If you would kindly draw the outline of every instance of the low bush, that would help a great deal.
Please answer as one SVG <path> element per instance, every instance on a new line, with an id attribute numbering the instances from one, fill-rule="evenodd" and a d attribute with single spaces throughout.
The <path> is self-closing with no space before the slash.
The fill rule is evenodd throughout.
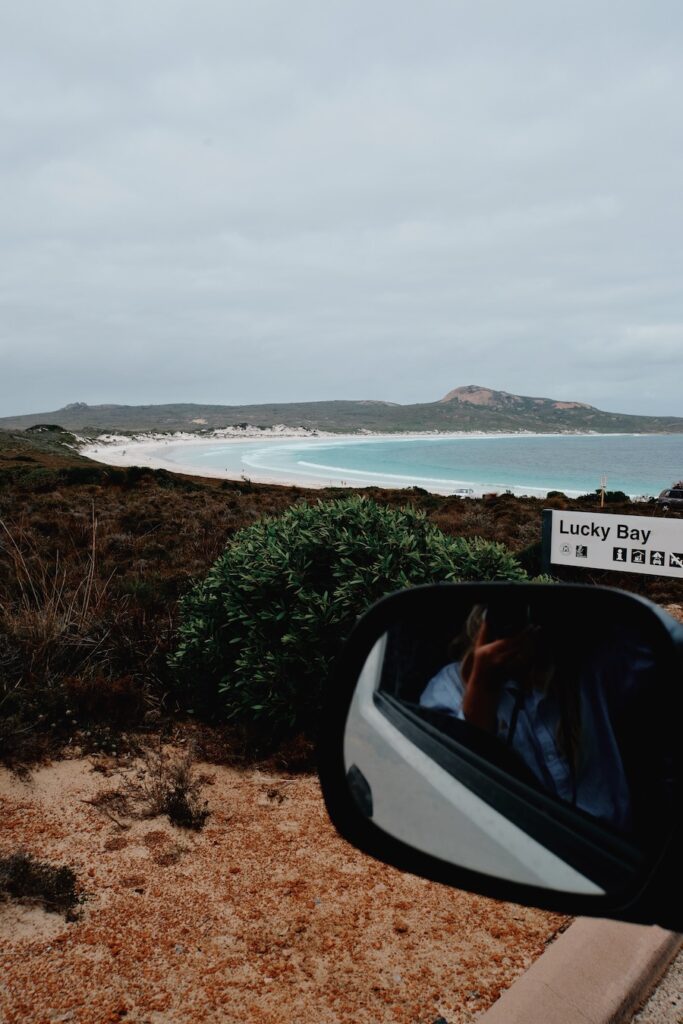
<path id="1" fill-rule="evenodd" d="M 170 659 L 184 703 L 194 710 L 257 724 L 276 733 L 313 729 L 333 661 L 357 617 L 382 596 L 402 587 L 451 580 L 523 580 L 528 577 L 513 555 L 501 544 L 481 540 L 448 537 L 413 509 L 391 509 L 364 498 L 354 497 L 310 505 L 301 503 L 288 509 L 280 518 L 266 518 L 237 533 L 206 577 L 182 599 L 178 646 Z"/>
<path id="2" fill-rule="evenodd" d="M 621 490 L 609 491 L 604 492 L 604 504 L 620 504 L 630 502 L 630 496 Z M 596 488 L 595 492 L 590 492 L 579 496 L 576 500 L 581 503 L 601 503 L 602 495 L 600 488 Z"/>
<path id="3" fill-rule="evenodd" d="M 26 428 L 26 433 L 32 434 L 33 433 L 39 434 L 44 433 L 48 433 L 66 435 L 73 439 L 73 435 L 63 427 L 57 424 L 52 424 L 42 423 L 40 424 L 35 424 Z"/>
<path id="4" fill-rule="evenodd" d="M 69 486 L 96 484 L 106 481 L 109 474 L 109 471 L 96 465 L 85 465 L 83 466 L 70 466 L 59 471 L 59 477 L 60 481 Z"/>
<path id="5" fill-rule="evenodd" d="M 20 470 L 20 474 L 9 482 L 17 483 L 23 488 L 38 493 L 44 493 L 55 490 L 60 484 L 60 475 L 57 470 L 45 467 L 39 466 L 32 469 Z"/>
<path id="6" fill-rule="evenodd" d="M 0 899 L 11 897 L 20 902 L 37 903 L 48 911 L 65 913 L 68 920 L 75 919 L 74 908 L 82 899 L 77 890 L 77 879 L 72 869 L 65 866 L 57 866 L 39 861 L 24 851 L 19 851 L 9 856 L 0 858 Z"/>

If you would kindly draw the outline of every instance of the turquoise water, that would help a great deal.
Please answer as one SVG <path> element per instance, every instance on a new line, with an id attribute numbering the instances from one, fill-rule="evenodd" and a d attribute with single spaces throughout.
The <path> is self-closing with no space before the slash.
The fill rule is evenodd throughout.
<path id="1" fill-rule="evenodd" d="M 276 479 L 352 485 L 417 486 L 444 493 L 459 487 L 471 487 L 475 491 L 510 489 L 517 493 L 542 494 L 554 489 L 576 494 L 594 490 L 606 475 L 608 490 L 623 490 L 630 495 L 654 495 L 683 477 L 683 435 L 517 435 L 513 436 L 473 436 L 457 438 L 347 439 L 274 440 L 226 443 L 212 442 L 199 446 L 170 445 L 163 450 L 163 458 L 181 464 L 244 473 L 257 479 L 260 475 Z"/>

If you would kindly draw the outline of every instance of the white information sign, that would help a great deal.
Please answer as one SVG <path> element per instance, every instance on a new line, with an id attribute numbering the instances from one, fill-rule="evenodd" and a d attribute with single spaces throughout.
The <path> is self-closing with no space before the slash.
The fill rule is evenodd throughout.
<path id="1" fill-rule="evenodd" d="M 560 565 L 679 577 L 683 580 L 683 519 L 674 519 L 610 514 L 551 510 L 550 563 Z"/>

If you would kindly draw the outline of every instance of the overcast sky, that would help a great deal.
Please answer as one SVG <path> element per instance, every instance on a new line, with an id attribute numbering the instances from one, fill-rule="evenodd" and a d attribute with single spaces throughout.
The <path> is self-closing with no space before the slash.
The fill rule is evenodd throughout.
<path id="1" fill-rule="evenodd" d="M 0 415 L 52 410 L 72 401 L 127 403 L 186 401 L 232 404 L 340 398 L 377 398 L 404 403 L 436 400 L 453 387 L 473 383 L 524 394 L 579 400 L 618 411 L 683 415 L 683 4 L 679 1 L 389 0 L 23 0 L 3 5 L 0 24 Z"/>

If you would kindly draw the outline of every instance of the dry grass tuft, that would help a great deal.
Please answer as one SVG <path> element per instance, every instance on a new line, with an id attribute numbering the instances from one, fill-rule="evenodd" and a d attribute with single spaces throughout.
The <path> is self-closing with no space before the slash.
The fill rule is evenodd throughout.
<path id="1" fill-rule="evenodd" d="M 129 781 L 130 793 L 142 807 L 148 816 L 166 815 L 172 824 L 188 829 L 201 830 L 209 816 L 208 801 L 201 801 L 200 795 L 205 782 L 202 776 L 197 774 L 191 749 L 180 753 L 167 753 L 159 740 L 157 748 L 143 755 L 142 765 L 134 781 Z"/>
<path id="2" fill-rule="evenodd" d="M 74 907 L 83 900 L 78 892 L 76 875 L 71 868 L 64 866 L 56 866 L 37 860 L 28 853 L 22 850 L 0 859 L 0 899 L 12 898 L 20 902 L 39 905 L 48 911 L 66 914 L 67 920 L 75 920 Z"/>
<path id="3" fill-rule="evenodd" d="M 34 669 L 48 664 L 59 647 L 75 648 L 82 652 L 81 663 L 93 654 L 102 640 L 92 633 L 99 616 L 111 577 L 103 580 L 97 577 L 97 518 L 93 503 L 90 524 L 90 544 L 85 560 L 79 558 L 78 565 L 64 563 L 57 549 L 53 559 L 47 559 L 34 540 L 24 532 L 15 535 L 4 520 L 0 520 L 0 549 L 6 556 L 15 580 L 13 600 L 7 597 L 0 601 L 0 617 L 4 631 L 21 643 L 30 656 L 30 667 Z"/>
<path id="4" fill-rule="evenodd" d="M 202 829 L 210 813 L 207 801 L 200 798 L 204 786 L 213 782 L 211 777 L 197 772 L 194 761 L 194 755 L 191 749 L 180 752 L 165 750 L 160 739 L 154 750 L 144 750 L 133 773 L 120 775 L 118 784 L 113 788 L 102 791 L 87 802 L 109 818 L 122 830 L 130 828 L 125 818 L 151 818 L 164 815 L 176 826 L 197 831 Z"/>

